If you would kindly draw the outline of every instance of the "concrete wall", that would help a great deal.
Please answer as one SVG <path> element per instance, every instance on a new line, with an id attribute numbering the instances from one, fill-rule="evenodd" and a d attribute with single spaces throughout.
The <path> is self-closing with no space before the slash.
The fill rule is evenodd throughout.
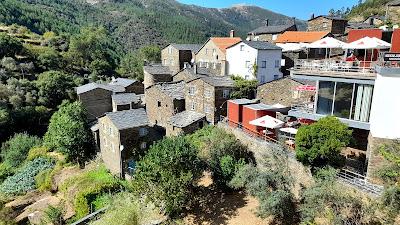
<path id="1" fill-rule="evenodd" d="M 399 118 L 400 114 L 400 102 L 399 98 L 400 94 L 400 69 L 396 69 L 398 73 L 391 75 L 384 75 L 378 74 L 375 82 L 374 91 L 371 109 L 370 118 L 370 127 L 372 136 L 377 138 L 400 139 L 400 122 Z"/>
<path id="2" fill-rule="evenodd" d="M 240 43 L 227 49 L 228 75 L 238 75 L 245 79 L 250 80 L 257 79 L 261 83 L 265 83 L 274 80 L 274 76 L 277 75 L 277 78 L 281 78 L 283 76 L 280 70 L 280 65 L 282 57 L 282 50 L 258 50 L 251 47 L 243 43 Z M 257 73 L 254 77 L 254 70 L 253 66 L 256 62 L 257 66 Z M 266 61 L 266 67 L 262 69 L 262 61 Z M 275 61 L 279 61 L 279 67 L 275 67 Z M 243 44 L 244 48 L 242 52 L 240 49 Z M 246 67 L 246 61 L 250 62 L 249 63 L 248 67 Z"/>
<path id="3" fill-rule="evenodd" d="M 107 112 L 111 112 L 112 110 L 112 104 L 111 95 L 114 94 L 110 91 L 99 88 L 83 93 L 79 95 L 78 96 L 79 101 L 82 102 L 88 113 L 88 120 L 91 121 L 95 120 L 98 117 L 102 115 Z"/>

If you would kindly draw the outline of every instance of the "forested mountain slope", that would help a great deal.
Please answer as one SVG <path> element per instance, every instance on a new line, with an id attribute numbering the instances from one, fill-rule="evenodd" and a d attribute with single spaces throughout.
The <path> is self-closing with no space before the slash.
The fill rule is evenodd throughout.
<path id="1" fill-rule="evenodd" d="M 89 25 L 102 26 L 109 30 L 113 38 L 123 46 L 125 50 L 132 50 L 144 45 L 153 44 L 163 45 L 169 42 L 185 42 L 200 43 L 206 40 L 211 35 L 227 35 L 229 30 L 235 29 L 238 35 L 244 36 L 249 31 L 263 24 L 267 18 L 271 24 L 282 24 L 290 22 L 292 18 L 255 6 L 236 6 L 224 9 L 206 8 L 193 5 L 185 5 L 172 0 L 50 0 L 2 0 L 0 4 L 0 22 L 8 24 L 14 23 L 25 26 L 37 33 L 43 33 L 49 30 L 57 32 L 76 33 L 80 27 Z M 301 28 L 305 26 L 304 21 L 297 21 Z"/>

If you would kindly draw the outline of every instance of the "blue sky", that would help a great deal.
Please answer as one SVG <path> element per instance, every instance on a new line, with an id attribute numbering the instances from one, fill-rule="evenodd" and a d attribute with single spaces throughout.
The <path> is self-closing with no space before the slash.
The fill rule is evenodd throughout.
<path id="1" fill-rule="evenodd" d="M 309 19 L 312 13 L 316 14 L 314 15 L 327 14 L 331 8 L 339 9 L 342 7 L 350 7 L 357 3 L 357 0 L 225 0 L 221 1 L 213 0 L 177 0 L 180 2 L 187 4 L 193 4 L 208 7 L 220 8 L 229 7 L 236 4 L 241 4 L 243 3 L 252 5 L 256 5 L 267 9 L 293 17 L 294 16 L 301 19 Z"/>

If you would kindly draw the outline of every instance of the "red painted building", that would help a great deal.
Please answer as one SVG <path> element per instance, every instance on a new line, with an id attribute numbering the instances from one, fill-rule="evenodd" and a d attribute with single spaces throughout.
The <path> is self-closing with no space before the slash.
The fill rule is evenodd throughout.
<path id="1" fill-rule="evenodd" d="M 276 116 L 276 112 L 272 111 L 271 110 L 271 106 L 260 103 L 261 104 L 256 104 L 244 106 L 243 109 L 243 127 L 250 131 L 258 133 L 262 133 L 262 131 L 266 129 L 264 128 L 253 125 L 249 123 L 254 120 L 262 117 L 266 115 L 267 115 L 271 116 L 275 118 Z"/>
<path id="2" fill-rule="evenodd" d="M 358 30 L 350 30 L 348 34 L 348 43 L 358 40 L 365 37 L 375 37 L 379 39 L 382 39 L 383 35 L 383 31 L 380 29 L 362 29 Z"/>
<path id="3" fill-rule="evenodd" d="M 393 31 L 392 38 L 392 42 L 391 40 L 392 45 L 391 52 L 400 52 L 400 29 L 396 29 Z"/>
<path id="4" fill-rule="evenodd" d="M 230 125 L 234 126 L 235 125 L 242 123 L 243 107 L 243 106 L 253 104 L 258 103 L 258 100 L 238 99 L 234 99 L 236 100 L 229 100 L 227 104 L 228 109 L 228 113 L 227 114 Z"/>

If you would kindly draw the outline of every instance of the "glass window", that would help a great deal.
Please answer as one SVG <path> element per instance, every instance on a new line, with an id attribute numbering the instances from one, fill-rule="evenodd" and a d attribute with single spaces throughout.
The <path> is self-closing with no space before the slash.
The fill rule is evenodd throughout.
<path id="1" fill-rule="evenodd" d="M 147 133 L 147 129 L 145 128 L 140 128 L 139 131 L 139 135 L 141 136 L 145 136 Z"/>
<path id="2" fill-rule="evenodd" d="M 335 103 L 334 106 L 334 115 L 341 118 L 349 118 L 350 114 L 351 107 L 351 103 L 353 92 L 353 86 L 355 86 L 351 83 L 346 83 L 338 82 L 336 85 Z"/>
<path id="3" fill-rule="evenodd" d="M 229 97 L 230 91 L 228 90 L 223 90 L 223 98 L 228 98 Z"/>
<path id="4" fill-rule="evenodd" d="M 275 68 L 279 68 L 280 66 L 280 62 L 282 61 L 278 60 L 275 60 Z"/>
<path id="5" fill-rule="evenodd" d="M 195 93 L 195 87 L 189 87 L 189 93 L 190 95 L 194 95 Z"/>
<path id="6" fill-rule="evenodd" d="M 333 101 L 333 99 L 335 84 L 334 82 L 326 81 L 320 81 L 319 84 L 318 96 L 317 107 L 317 112 L 318 114 L 327 115 L 331 115 L 332 111 Z"/>
<path id="7" fill-rule="evenodd" d="M 266 68 L 267 61 L 266 63 L 266 61 L 262 61 L 261 66 L 261 68 Z"/>
<path id="8" fill-rule="evenodd" d="M 354 93 L 353 104 L 351 119 L 364 122 L 368 122 L 369 121 L 371 105 L 373 93 L 373 86 L 371 85 L 360 85 L 356 84 Z"/>
<path id="9" fill-rule="evenodd" d="M 245 68 L 249 68 L 250 66 L 250 61 L 246 61 L 245 64 Z"/>
<path id="10" fill-rule="evenodd" d="M 244 45 L 240 45 L 240 51 L 244 51 Z"/>

